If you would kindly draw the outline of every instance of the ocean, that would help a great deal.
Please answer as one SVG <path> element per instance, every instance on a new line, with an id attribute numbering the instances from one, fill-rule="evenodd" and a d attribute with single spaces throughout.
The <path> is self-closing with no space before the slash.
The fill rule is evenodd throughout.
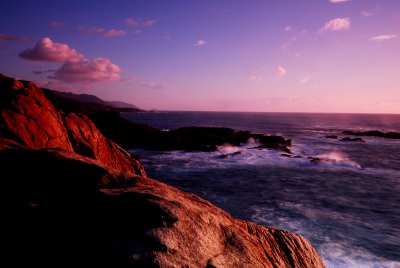
<path id="1" fill-rule="evenodd" d="M 123 116 L 129 120 L 166 130 L 187 126 L 229 127 L 238 130 L 249 130 L 254 133 L 277 134 L 292 139 L 292 152 L 295 157 L 283 156 L 281 151 L 251 149 L 254 145 L 252 141 L 237 147 L 226 145 L 222 146 L 215 152 L 185 152 L 181 151 L 159 152 L 132 149 L 138 155 L 149 176 L 185 191 L 194 193 L 208 200 L 237 218 L 298 233 L 309 239 L 322 257 L 327 267 L 400 267 L 400 140 L 375 137 L 361 137 L 366 143 L 340 141 L 345 137 L 344 130 L 362 131 L 373 130 L 400 132 L 400 115 L 348 114 L 251 113 L 197 112 L 157 112 L 153 113 L 124 113 Z M 227 158 L 220 158 L 222 154 L 237 152 L 242 152 Z M 311 157 L 318 157 L 322 161 L 312 162 Z M 326 138 L 335 135 L 339 138 Z"/>

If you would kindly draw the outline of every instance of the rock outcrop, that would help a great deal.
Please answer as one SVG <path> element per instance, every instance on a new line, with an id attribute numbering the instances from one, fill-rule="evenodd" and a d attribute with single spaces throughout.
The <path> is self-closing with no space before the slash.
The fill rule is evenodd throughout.
<path id="1" fill-rule="evenodd" d="M 111 141 L 104 138 L 91 121 L 85 115 L 56 113 L 50 102 L 46 101 L 39 89 L 30 84 L 20 84 L 7 78 L 1 78 L 0 156 L 3 200 L 1 242 L 4 255 L 3 261 L 16 267 L 37 266 L 164 267 L 324 267 L 320 257 L 308 241 L 299 235 L 234 219 L 227 213 L 198 197 L 146 177 L 140 164 L 136 163 L 138 169 L 130 169 L 128 165 L 135 167 L 135 163 L 124 151 Z M 39 119 L 43 114 L 54 119 L 49 120 Z M 43 130 L 36 136 L 36 130 L 43 124 Z M 21 119 L 24 124 L 14 121 L 15 127 L 11 119 Z"/>
<path id="2" fill-rule="evenodd" d="M 371 130 L 369 131 L 356 132 L 354 131 L 343 131 L 343 134 L 351 135 L 356 136 L 364 136 L 377 137 L 393 139 L 400 139 L 400 133 L 398 132 L 383 132 L 375 130 Z"/>
<path id="3" fill-rule="evenodd" d="M 144 170 L 138 161 L 134 159 L 124 150 L 110 140 L 105 138 L 96 127 L 85 115 L 72 113 L 66 114 L 61 111 L 57 111 L 52 104 L 45 96 L 42 90 L 36 87 L 33 83 L 0 76 L 0 137 L 8 138 L 20 144 L 32 149 L 37 149 L 54 148 L 73 152 L 96 159 L 102 164 L 110 168 L 121 170 L 130 174 L 136 174 L 145 176 Z"/>
<path id="4" fill-rule="evenodd" d="M 324 267 L 321 259 L 308 241 L 298 235 L 288 232 L 233 219 L 230 215 L 206 201 L 192 194 L 186 193 L 151 179 L 138 176 L 127 176 L 122 173 L 109 171 L 95 160 L 70 152 L 55 150 L 43 150 L 16 149 L 0 151 L 0 161 L 3 166 L 2 183 L 7 192 L 3 196 L 7 198 L 7 208 L 11 214 L 2 214 L 6 225 L 3 230 L 1 243 L 16 267 L 27 264 L 40 266 L 56 263 L 67 265 L 79 264 L 121 267 L 295 267 Z"/>

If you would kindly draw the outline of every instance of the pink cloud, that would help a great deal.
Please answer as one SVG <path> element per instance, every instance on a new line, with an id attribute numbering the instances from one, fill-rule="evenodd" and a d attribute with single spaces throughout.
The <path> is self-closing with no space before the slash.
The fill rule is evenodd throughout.
<path id="1" fill-rule="evenodd" d="M 287 70 L 281 66 L 278 66 L 277 68 L 276 75 L 280 77 L 280 76 L 284 76 L 287 72 Z"/>
<path id="2" fill-rule="evenodd" d="M 156 24 L 158 22 L 155 20 L 145 20 L 147 21 L 142 21 L 142 25 L 145 26 L 152 26 Z"/>
<path id="3" fill-rule="evenodd" d="M 94 28 L 89 28 L 85 29 L 85 32 L 89 33 L 89 34 L 105 36 L 105 37 L 109 37 L 122 36 L 127 34 L 127 32 L 122 30 L 117 30 L 113 29 L 109 30 L 106 30 L 102 28 L 96 27 L 92 27 Z"/>
<path id="4" fill-rule="evenodd" d="M 256 75 L 254 74 L 249 77 L 249 81 L 251 85 L 254 85 L 262 83 L 264 79 L 263 78 L 261 75 Z"/>
<path id="5" fill-rule="evenodd" d="M 164 85 L 155 83 L 154 82 L 150 82 L 140 81 L 139 84 L 141 86 L 152 89 L 164 89 L 165 87 Z"/>
<path id="6" fill-rule="evenodd" d="M 276 69 L 275 73 L 270 76 L 269 79 L 271 80 L 275 80 L 280 78 L 286 75 L 287 74 L 287 70 L 283 67 L 282 66 L 278 66 Z"/>
<path id="7" fill-rule="evenodd" d="M 55 72 L 54 76 L 50 77 L 59 80 L 70 83 L 79 82 L 85 82 L 90 83 L 97 82 L 114 81 L 119 80 L 121 70 L 120 67 L 112 63 L 109 59 L 105 58 L 95 58 L 97 59 L 90 60 L 86 59 L 74 62 L 70 61 L 65 62 L 60 69 Z"/>
<path id="8" fill-rule="evenodd" d="M 284 29 L 285 32 L 289 32 L 292 31 L 292 27 L 290 26 L 286 26 Z"/>
<path id="9" fill-rule="evenodd" d="M 45 37 L 36 43 L 33 49 L 27 49 L 22 51 L 18 56 L 24 59 L 34 61 L 57 62 L 62 62 L 67 60 L 73 62 L 79 61 L 85 57 L 81 54 L 78 54 L 75 49 L 70 48 L 68 45 L 54 42 L 49 38 Z"/>
<path id="10" fill-rule="evenodd" d="M 54 27 L 60 27 L 65 25 L 65 23 L 58 21 L 51 21 L 49 24 L 49 26 Z"/>
<path id="11" fill-rule="evenodd" d="M 330 2 L 335 4 L 340 3 L 348 2 L 351 0 L 329 0 Z"/>
<path id="12" fill-rule="evenodd" d="M 364 11 L 360 11 L 362 12 L 360 13 L 362 17 L 366 18 L 369 17 L 373 16 L 373 13 L 366 11 L 362 10 Z"/>
<path id="13" fill-rule="evenodd" d="M 397 35 L 393 34 L 389 34 L 391 35 L 381 35 L 375 36 L 370 38 L 371 41 L 375 41 L 379 42 L 386 41 L 393 39 L 396 39 L 397 37 Z"/>
<path id="14" fill-rule="evenodd" d="M 200 39 L 198 39 L 194 45 L 197 46 L 204 46 L 206 43 L 204 40 Z"/>
<path id="15" fill-rule="evenodd" d="M 312 77 L 308 75 L 300 79 L 300 83 L 303 84 L 308 84 L 306 83 L 310 82 L 311 78 Z"/>
<path id="16" fill-rule="evenodd" d="M 23 42 L 29 40 L 29 37 L 23 36 L 14 36 L 2 34 L 0 32 L 0 42 L 5 41 L 16 41 Z"/>
<path id="17" fill-rule="evenodd" d="M 349 30 L 351 26 L 350 18 L 335 18 L 325 23 L 324 27 L 320 29 L 320 33 L 328 31 L 338 31 Z"/>
<path id="18" fill-rule="evenodd" d="M 127 18 L 124 20 L 126 25 L 131 27 L 134 28 L 138 28 L 142 26 L 148 27 L 151 26 L 155 25 L 158 22 L 155 20 L 144 20 L 132 18 Z"/>

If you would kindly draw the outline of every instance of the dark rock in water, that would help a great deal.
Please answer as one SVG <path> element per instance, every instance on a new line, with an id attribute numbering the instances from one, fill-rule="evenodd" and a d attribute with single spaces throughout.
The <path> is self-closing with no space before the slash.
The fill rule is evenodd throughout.
<path id="1" fill-rule="evenodd" d="M 91 267 L 303 267 L 324 267 L 322 260 L 310 243 L 304 237 L 289 232 L 234 219 L 227 213 L 205 200 L 148 178 L 141 164 L 115 143 L 104 137 L 88 117 L 82 114 L 58 112 L 35 85 L 0 76 L 0 153 L 2 192 L 2 227 L 0 232 L 4 263 L 10 263 L 16 267 L 78 266 Z M 225 130 L 211 130 L 211 133 L 230 133 L 233 140 L 236 132 Z M 208 137 L 212 141 L 220 142 L 219 137 Z"/>
<path id="2" fill-rule="evenodd" d="M 342 141 L 346 141 L 344 142 L 350 141 L 348 142 L 353 142 L 366 143 L 364 142 L 366 141 L 361 138 L 357 138 L 345 137 L 340 140 Z"/>
<path id="3" fill-rule="evenodd" d="M 314 163 L 316 164 L 319 163 L 323 161 L 323 159 L 316 157 L 308 157 L 308 159 L 312 160 L 309 162 Z"/>
<path id="4" fill-rule="evenodd" d="M 281 156 L 290 158 L 293 156 L 290 154 L 281 154 Z"/>
<path id="5" fill-rule="evenodd" d="M 326 135 L 325 138 L 333 139 L 337 139 L 339 137 L 336 135 Z"/>
<path id="6" fill-rule="evenodd" d="M 263 144 L 280 144 L 288 146 L 291 146 L 291 140 L 289 139 L 287 140 L 280 136 L 274 135 L 264 135 L 259 138 L 259 142 Z"/>
<path id="7" fill-rule="evenodd" d="M 205 127 L 186 127 L 172 130 L 169 133 L 179 139 L 181 148 L 188 151 L 215 151 L 219 145 L 226 143 L 230 143 L 229 141 L 233 142 L 232 138 L 235 133 L 234 129 L 227 128 Z"/>
<path id="8" fill-rule="evenodd" d="M 291 139 L 284 139 L 283 137 L 275 135 L 271 135 L 253 134 L 252 137 L 259 141 L 262 144 L 258 146 L 253 148 L 254 149 L 270 149 L 283 151 L 289 154 L 291 154 L 291 152 L 289 148 L 291 145 Z"/>
<path id="9" fill-rule="evenodd" d="M 389 132 L 385 133 L 385 138 L 400 139 L 400 133 L 398 132 Z"/>
<path id="10" fill-rule="evenodd" d="M 233 157 L 240 155 L 241 155 L 241 151 L 236 151 L 238 152 L 235 152 L 227 154 L 223 154 L 218 157 L 221 159 L 225 159 Z"/>
<path id="11" fill-rule="evenodd" d="M 343 131 L 343 134 L 351 135 L 356 136 L 367 136 L 378 137 L 394 139 L 400 139 L 400 133 L 398 132 L 389 132 L 385 133 L 380 131 L 374 130 L 370 131 L 359 132 L 349 131 Z"/>

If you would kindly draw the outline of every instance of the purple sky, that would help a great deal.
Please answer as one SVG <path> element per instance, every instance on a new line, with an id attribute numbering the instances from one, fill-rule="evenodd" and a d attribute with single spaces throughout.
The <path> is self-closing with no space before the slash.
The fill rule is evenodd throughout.
<path id="1" fill-rule="evenodd" d="M 329 112 L 400 113 L 400 0 L 394 0 L 233 0 L 163 1 L 88 1 L 32 1 L 6 0 L 1 3 L 3 12 L 0 18 L 0 72 L 6 75 L 34 81 L 42 86 L 63 91 L 94 94 L 106 100 L 119 100 L 134 104 L 144 109 L 178 110 L 292 112 Z"/>

